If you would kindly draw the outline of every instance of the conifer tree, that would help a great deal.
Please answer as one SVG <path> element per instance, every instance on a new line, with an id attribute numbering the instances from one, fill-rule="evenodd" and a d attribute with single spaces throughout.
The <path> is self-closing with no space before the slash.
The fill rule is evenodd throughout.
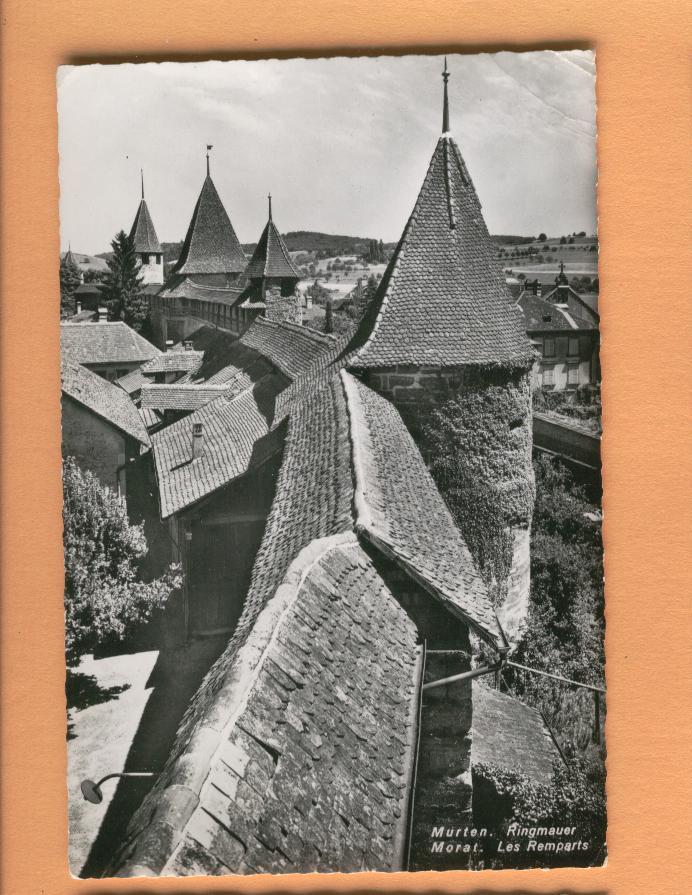
<path id="1" fill-rule="evenodd" d="M 74 261 L 69 251 L 60 263 L 60 315 L 62 319 L 72 316 L 76 313 L 75 291 L 80 284 L 81 280 L 79 269 Z"/>
<path id="2" fill-rule="evenodd" d="M 140 331 L 148 316 L 148 307 L 145 295 L 142 289 L 143 278 L 139 275 L 139 264 L 134 245 L 134 240 L 121 230 L 114 238 L 111 243 L 113 254 L 108 263 L 109 269 L 104 278 L 105 294 L 111 319 L 124 321 L 136 331 Z"/>

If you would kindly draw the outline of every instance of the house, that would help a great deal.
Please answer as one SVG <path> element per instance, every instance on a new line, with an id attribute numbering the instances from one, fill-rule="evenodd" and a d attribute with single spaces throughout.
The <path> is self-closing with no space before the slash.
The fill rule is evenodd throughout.
<path id="1" fill-rule="evenodd" d="M 137 410 L 124 391 L 80 364 L 63 359 L 61 366 L 62 408 L 62 451 L 64 457 L 73 456 L 82 468 L 93 472 L 103 484 L 117 490 L 120 495 L 126 496 L 128 472 L 133 468 L 143 450 L 149 447 L 149 436 Z"/>
<path id="2" fill-rule="evenodd" d="M 163 268 L 163 253 L 144 195 L 144 181 L 142 172 L 141 185 L 141 198 L 130 232 L 130 237 L 134 242 L 134 247 L 140 264 L 139 273 L 146 287 L 160 286 L 164 283 Z"/>
<path id="3" fill-rule="evenodd" d="M 380 286 L 353 335 L 316 344 L 299 325 L 257 317 L 238 343 L 257 352 L 272 367 L 254 380 L 240 354 L 231 375 L 240 389 L 211 401 L 152 436 L 161 513 L 184 560 L 188 613 L 200 630 L 229 630 L 228 644 L 189 705 L 168 760 L 132 821 L 108 872 L 122 876 L 428 869 L 431 827 L 452 811 L 459 826 L 473 816 L 474 768 L 492 758 L 502 770 L 523 769 L 535 783 L 548 781 L 557 752 L 539 713 L 508 696 L 489 695 L 471 680 L 499 668 L 522 634 L 528 597 L 528 540 L 532 510 L 530 375 L 535 355 L 498 266 L 471 179 L 450 130 L 445 65 L 442 133 L 411 216 Z M 421 432 L 437 401 L 453 398 L 462 417 L 465 441 L 458 455 L 468 513 L 454 520 L 420 454 Z M 470 670 L 479 642 L 492 663 Z M 479 536 L 494 525 L 502 536 L 479 544 Z M 457 855 L 439 867 L 464 865 Z M 479 521 L 479 506 L 494 514 Z"/>
<path id="4" fill-rule="evenodd" d="M 543 293 L 541 284 L 537 281 L 525 283 L 525 287 L 517 299 L 517 306 L 524 315 L 527 334 L 540 353 L 540 359 L 533 371 L 534 386 L 559 391 L 597 384 L 600 380 L 599 345 L 599 316 L 569 284 L 562 268 L 553 289 Z"/>
<path id="5" fill-rule="evenodd" d="M 80 364 L 97 373 L 108 380 L 113 381 L 140 367 L 142 363 L 159 355 L 160 351 L 153 345 L 122 321 L 106 321 L 103 313 L 97 322 L 61 322 L 61 354 L 63 358 Z"/>

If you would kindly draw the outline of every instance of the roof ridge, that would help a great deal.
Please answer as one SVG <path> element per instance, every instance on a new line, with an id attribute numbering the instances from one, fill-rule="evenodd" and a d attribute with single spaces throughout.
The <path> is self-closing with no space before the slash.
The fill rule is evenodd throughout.
<path id="1" fill-rule="evenodd" d="M 212 708 L 221 700 L 225 703 L 226 720 L 222 727 L 210 723 L 208 708 L 202 715 L 194 735 L 174 758 L 173 767 L 177 766 L 185 756 L 189 758 L 196 752 L 204 753 L 204 767 L 210 767 L 219 754 L 246 707 L 249 698 L 288 614 L 295 605 L 303 585 L 315 566 L 329 553 L 339 549 L 358 547 L 358 542 L 353 531 L 314 539 L 300 550 L 289 565 L 279 585 L 257 616 L 251 629 L 224 672 L 221 685 L 215 690 Z M 160 868 L 138 863 L 136 851 L 128 857 L 127 863 L 135 875 L 141 875 L 145 869 L 162 876 L 174 860 L 179 847 L 183 841 L 187 825 L 201 799 L 202 791 L 213 785 L 210 775 L 197 776 L 192 783 L 186 777 L 184 786 L 195 798 L 181 800 L 179 821 L 172 829 L 165 813 L 159 819 L 157 805 L 146 828 L 155 824 L 166 825 L 168 832 L 168 856 Z M 171 773 L 163 790 L 171 789 L 178 785 L 176 773 Z M 225 650 L 213 667 L 226 656 Z M 175 841 L 171 842 L 171 832 Z"/>
<path id="2" fill-rule="evenodd" d="M 413 209 L 408 219 L 401 236 L 393 257 L 391 270 L 388 277 L 385 270 L 385 276 L 387 280 L 382 299 L 370 333 L 367 339 L 354 355 L 351 362 L 356 368 L 358 359 L 366 350 L 373 341 L 382 321 L 401 262 L 405 256 L 406 244 L 413 226 L 417 221 L 417 214 L 422 203 L 425 186 L 431 178 L 436 152 L 433 152 L 422 186 L 419 192 Z M 439 137 L 438 146 L 443 137 Z"/>
<path id="3" fill-rule="evenodd" d="M 96 383 L 103 393 L 108 393 L 112 388 L 112 394 L 117 394 L 125 399 L 139 419 L 138 410 L 125 391 L 120 387 L 79 363 L 63 358 L 61 362 L 61 372 L 66 369 L 70 371 L 72 375 Z M 61 374 L 61 389 L 72 399 L 95 414 L 107 423 L 126 435 L 135 439 L 147 447 L 151 444 L 147 431 L 143 428 L 143 434 L 136 434 L 134 426 L 129 430 L 112 418 L 108 416 L 91 403 L 87 403 L 83 396 L 73 389 L 70 389 L 70 385 Z M 123 407 L 128 406 L 124 402 Z"/>
<path id="4" fill-rule="evenodd" d="M 488 643 L 497 648 L 499 644 L 497 634 L 502 632 L 492 632 L 454 601 L 423 572 L 380 536 L 377 528 L 386 528 L 386 523 L 378 523 L 376 516 L 378 510 L 373 508 L 367 498 L 368 493 L 367 482 L 369 468 L 373 468 L 376 462 L 368 455 L 368 443 L 371 437 L 358 390 L 358 385 L 368 389 L 343 367 L 339 372 L 350 422 L 349 428 L 354 484 L 353 512 L 355 519 L 354 523 L 356 532 L 364 537 L 384 555 L 398 565 L 425 590 L 459 616 Z M 459 532 L 451 514 L 441 498 L 454 529 Z M 491 607 L 496 623 L 497 618 Z M 438 494 L 440 490 L 433 484 Z"/>

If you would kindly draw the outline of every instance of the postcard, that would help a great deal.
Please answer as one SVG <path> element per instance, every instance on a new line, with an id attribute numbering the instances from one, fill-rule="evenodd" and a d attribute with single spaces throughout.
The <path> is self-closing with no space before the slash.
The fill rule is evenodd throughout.
<path id="1" fill-rule="evenodd" d="M 60 303 L 70 872 L 82 878 L 601 866 L 606 862 L 604 601 L 601 492 L 595 54 L 585 50 L 65 66 L 58 71 L 60 174 Z"/>

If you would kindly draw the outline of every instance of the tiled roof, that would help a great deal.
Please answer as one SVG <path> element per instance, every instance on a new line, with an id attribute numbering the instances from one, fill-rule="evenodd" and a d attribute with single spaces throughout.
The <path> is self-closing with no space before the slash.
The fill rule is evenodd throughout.
<path id="1" fill-rule="evenodd" d="M 517 300 L 517 305 L 523 313 L 525 318 L 525 324 L 527 331 L 563 330 L 595 330 L 598 326 L 588 320 L 571 313 L 567 309 L 559 307 L 542 297 L 534 296 L 530 291 L 523 291 Z"/>
<path id="2" fill-rule="evenodd" d="M 191 350 L 169 351 L 159 354 L 147 363 L 143 365 L 142 370 L 144 373 L 151 376 L 156 374 L 170 372 L 188 372 L 196 370 L 201 365 L 204 355 L 202 351 Z"/>
<path id="3" fill-rule="evenodd" d="M 480 204 L 470 177 L 454 140 L 445 134 L 439 140 L 414 209 L 376 295 L 361 322 L 352 344 L 359 349 L 353 361 L 355 367 L 377 367 L 406 364 L 530 366 L 535 356 L 523 327 L 523 322 L 508 290 L 483 218 Z"/>
<path id="4" fill-rule="evenodd" d="M 258 317 L 240 339 L 243 344 L 257 351 L 269 360 L 273 365 L 287 376 L 294 378 L 308 368 L 320 357 L 331 351 L 337 344 L 337 340 L 334 336 L 323 334 L 302 326 L 285 322 L 277 323 Z"/>
<path id="5" fill-rule="evenodd" d="M 69 323 L 61 323 L 61 348 L 63 356 L 75 362 L 85 364 L 95 364 L 141 362 L 151 359 L 160 354 L 159 350 L 122 321 L 73 324 Z"/>
<path id="6" fill-rule="evenodd" d="M 491 643 L 504 645 L 487 589 L 466 544 L 432 478 L 411 436 L 394 406 L 346 372 L 342 371 L 350 415 L 356 485 L 355 504 L 359 531 L 399 564 L 427 590 L 445 603 Z"/>
<path id="7" fill-rule="evenodd" d="M 156 233 L 154 225 L 144 198 L 142 198 L 139 205 L 130 233 L 130 238 L 134 238 L 134 243 L 135 251 L 139 253 L 144 252 L 161 253 L 162 249 Z"/>
<path id="8" fill-rule="evenodd" d="M 148 431 L 162 424 L 162 419 L 153 409 L 138 407 L 140 416 L 144 424 Z"/>
<path id="9" fill-rule="evenodd" d="M 282 446 L 280 437 L 270 432 L 274 419 L 274 403 L 277 394 L 287 383 L 279 374 L 269 374 L 238 396 L 220 397 L 154 435 L 152 441 L 158 481 L 161 517 L 165 518 L 202 498 L 247 472 L 253 464 L 260 463 Z M 204 448 L 201 457 L 192 459 L 192 427 L 196 422 L 203 425 Z"/>
<path id="10" fill-rule="evenodd" d="M 129 395 L 133 395 L 140 391 L 143 385 L 151 381 L 142 371 L 140 367 L 114 381 L 114 383 L 124 390 Z"/>
<path id="11" fill-rule="evenodd" d="M 196 410 L 213 400 L 230 391 L 227 385 L 189 384 L 176 384 L 148 384 L 143 386 L 141 392 L 141 407 L 159 410 L 192 411 Z"/>
<path id="12" fill-rule="evenodd" d="M 278 230 L 270 217 L 246 269 L 246 277 L 253 279 L 268 277 L 300 279 L 301 274 L 292 260 L 287 248 Z"/>
<path id="13" fill-rule="evenodd" d="M 242 273 L 246 266 L 246 259 L 227 213 L 222 203 L 211 177 L 207 175 L 195 207 L 189 227 L 175 271 L 180 274 Z"/>
<path id="14" fill-rule="evenodd" d="M 81 297 L 85 295 L 98 295 L 100 296 L 105 286 L 97 282 L 91 282 L 89 283 L 84 283 L 77 287 L 74 292 L 75 297 Z"/>
<path id="15" fill-rule="evenodd" d="M 261 612 L 245 642 L 228 648 L 199 692 L 193 734 L 161 776 L 130 824 L 129 837 L 115 867 L 119 876 L 152 875 L 206 875 L 403 869 L 408 795 L 411 786 L 420 667 L 415 628 L 353 537 L 318 540 L 293 560 L 282 583 Z"/>
<path id="16" fill-rule="evenodd" d="M 556 745 L 540 714 L 537 710 L 522 703 L 517 699 L 493 689 L 478 680 L 473 680 L 473 722 L 471 756 L 472 765 L 494 766 L 506 771 L 521 773 L 535 783 L 548 784 L 552 776 L 553 765 L 560 757 Z"/>
<path id="17" fill-rule="evenodd" d="M 130 823 L 125 843 L 113 869 L 121 876 L 215 874 L 325 870 L 390 870 L 401 869 L 415 746 L 420 664 L 415 627 L 380 576 L 375 561 L 359 544 L 355 531 L 452 606 L 494 640 L 493 623 L 473 575 L 461 566 L 474 565 L 441 500 L 396 410 L 348 375 L 322 370 L 303 377 L 311 386 L 295 384 L 276 492 L 253 570 L 249 591 L 235 632 L 188 707 L 166 767 Z M 517 730 L 507 732 L 507 754 L 531 734 L 539 739 L 534 765 L 540 770 L 549 746 L 532 710 L 490 695 L 473 721 L 480 733 L 475 762 L 488 761 L 486 725 L 495 716 L 504 727 L 516 718 Z"/>
<path id="18" fill-rule="evenodd" d="M 583 317 L 588 321 L 597 322 L 599 319 L 599 315 L 596 309 L 598 298 L 597 294 L 581 294 L 570 286 L 569 289 L 570 296 L 583 308 L 583 314 L 579 315 Z M 554 304 L 557 299 L 557 286 L 545 292 L 541 297 L 543 300 L 547 300 Z M 591 298 L 591 303 L 585 299 Z"/>
<path id="19" fill-rule="evenodd" d="M 194 300 L 212 302 L 225 305 L 233 305 L 238 299 L 242 292 L 242 287 L 237 287 L 221 285 L 213 285 L 195 282 L 191 277 L 184 277 L 172 282 L 171 286 L 161 291 L 161 295 L 165 297 L 180 297 Z"/>
<path id="20" fill-rule="evenodd" d="M 99 416 L 127 435 L 145 445 L 149 445 L 149 437 L 137 409 L 125 392 L 100 376 L 77 363 L 63 360 L 61 367 L 62 392 Z"/>

